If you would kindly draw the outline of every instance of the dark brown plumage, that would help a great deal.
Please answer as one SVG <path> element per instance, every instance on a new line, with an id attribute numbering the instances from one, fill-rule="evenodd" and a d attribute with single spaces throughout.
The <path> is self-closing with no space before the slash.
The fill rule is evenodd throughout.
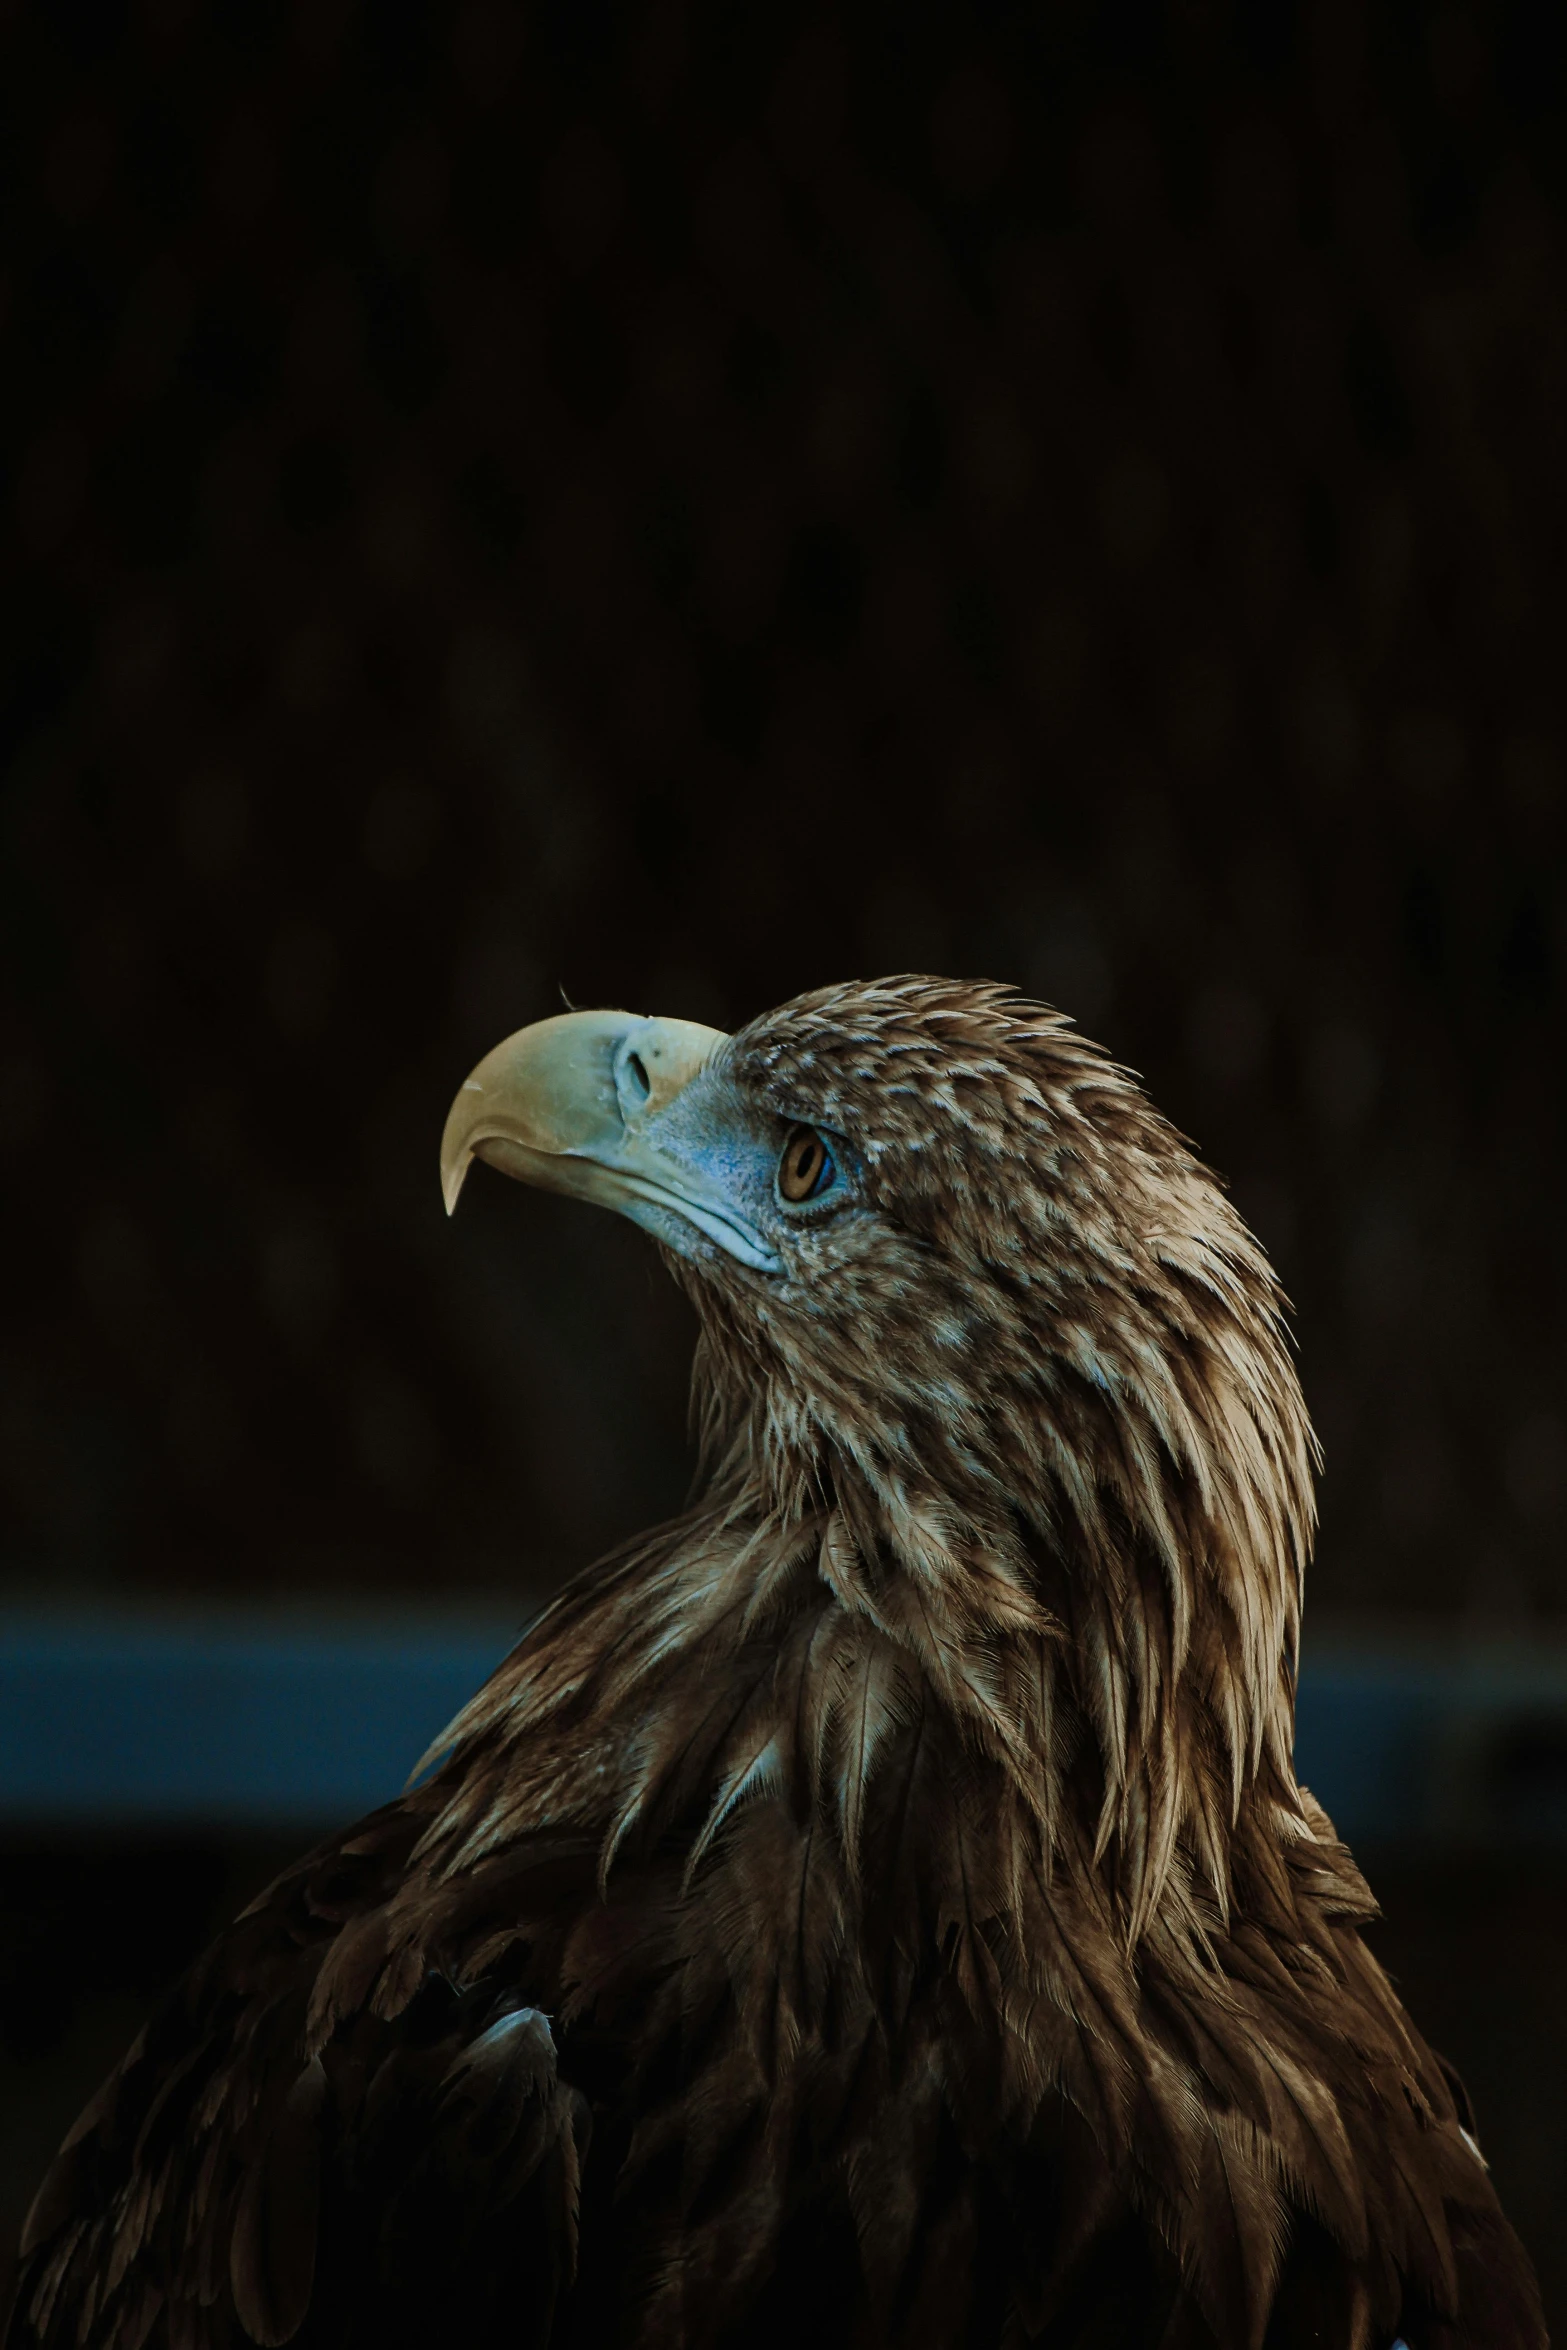
<path id="1" fill-rule="evenodd" d="M 474 1148 L 530 1179 L 610 1197 L 659 1233 L 702 1321 L 695 1381 L 706 1481 L 688 1513 L 578 1578 L 461 1717 L 434 1777 L 281 1878 L 178 1987 L 69 2140 L 29 2219 L 12 2345 L 485 2344 L 1060 2346 L 1500 2350 L 1544 2343 L 1536 2290 L 1469 2133 L 1460 2090 L 1416 2033 L 1361 1939 L 1372 1898 L 1291 1764 L 1293 1681 L 1314 1452 L 1267 1264 L 1217 1187 L 1129 1079 L 1051 1013 L 993 987 L 911 978 L 808 995 L 726 1041 L 598 1015 L 469 1084 L 450 1182 Z M 807 1140 L 779 1189 L 771 1174 L 800 1124 L 823 1137 L 829 1187 Z"/>

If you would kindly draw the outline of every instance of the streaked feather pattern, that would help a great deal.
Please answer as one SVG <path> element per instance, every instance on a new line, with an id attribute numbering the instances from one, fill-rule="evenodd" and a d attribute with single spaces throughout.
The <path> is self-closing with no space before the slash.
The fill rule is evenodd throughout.
<path id="1" fill-rule="evenodd" d="M 1020 2350 L 1392 2350 L 1539 2350 L 1535 2291 L 1446 2077 L 1363 1944 L 1371 1896 L 1291 1764 L 1294 1673 L 1315 1457 L 1266 1263 L 1217 1188 L 1129 1080 L 1051 1014 L 992 988 L 907 979 L 805 997 L 732 1040 L 731 1080 L 774 1117 L 811 1119 L 854 1139 L 873 1216 L 818 1232 L 810 1278 L 771 1286 L 725 1262 L 676 1265 L 701 1314 L 695 1409 L 707 1483 L 691 1510 L 578 1578 L 451 1728 L 430 1778 L 281 1877 L 177 1987 L 69 2138 L 33 2209 L 9 2340 L 16 2350 L 244 2350 L 247 2344 L 755 2350 Z"/>

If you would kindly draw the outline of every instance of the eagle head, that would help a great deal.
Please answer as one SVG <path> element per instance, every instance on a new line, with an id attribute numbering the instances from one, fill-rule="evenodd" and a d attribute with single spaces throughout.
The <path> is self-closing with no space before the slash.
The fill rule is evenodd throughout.
<path id="1" fill-rule="evenodd" d="M 949 1493 L 1092 1518 L 1097 1494 L 1131 1504 L 1149 1481 L 1293 1518 L 1297 1555 L 1311 1521 L 1310 1442 L 1272 1270 L 1215 1179 L 1123 1070 L 1054 1011 L 994 984 L 911 976 L 813 990 L 730 1036 L 686 1021 L 575 1011 L 519 1031 L 481 1061 L 452 1106 L 442 1145 L 442 1181 L 450 1211 L 474 1156 L 528 1182 L 611 1205 L 656 1236 L 696 1302 L 726 1412 L 769 1421 L 775 1452 L 937 1470 Z"/>

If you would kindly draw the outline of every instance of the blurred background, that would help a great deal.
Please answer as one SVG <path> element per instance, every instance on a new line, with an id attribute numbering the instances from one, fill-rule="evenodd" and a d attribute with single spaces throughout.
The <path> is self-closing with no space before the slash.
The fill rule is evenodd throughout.
<path id="1" fill-rule="evenodd" d="M 820 980 L 910 967 L 1015 979 L 1111 1046 L 1228 1179 L 1295 1299 L 1304 1383 L 1327 1453 L 1302 1705 L 1302 1766 L 1365 1856 L 1387 1912 L 1376 1948 L 1470 2083 L 1493 2166 L 1567 2324 L 1567 1369 L 1562 1365 L 1567 564 L 1567 15 L 1556 0 L 1068 0 L 808 12 L 725 0 L 473 0 L 0 0 L 0 405 L 7 476 L 0 674 L 0 1150 L 8 1183 L 0 1425 L 0 2264 L 46 2155 L 171 1973 L 310 1831 L 382 1797 L 561 1575 L 683 1495 L 688 1313 L 633 1229 L 479 1172 L 449 1227 L 435 1176 L 445 1106 L 476 1058 L 567 995 L 730 1025 Z"/>

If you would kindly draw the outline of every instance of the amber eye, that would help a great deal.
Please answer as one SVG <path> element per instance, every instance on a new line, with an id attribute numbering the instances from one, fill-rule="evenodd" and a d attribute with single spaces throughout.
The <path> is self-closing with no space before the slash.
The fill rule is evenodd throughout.
<path id="1" fill-rule="evenodd" d="M 837 1167 L 824 1137 L 814 1128 L 797 1124 L 787 1139 L 778 1170 L 778 1188 L 784 1201 L 797 1204 L 819 1197 L 836 1181 Z"/>

